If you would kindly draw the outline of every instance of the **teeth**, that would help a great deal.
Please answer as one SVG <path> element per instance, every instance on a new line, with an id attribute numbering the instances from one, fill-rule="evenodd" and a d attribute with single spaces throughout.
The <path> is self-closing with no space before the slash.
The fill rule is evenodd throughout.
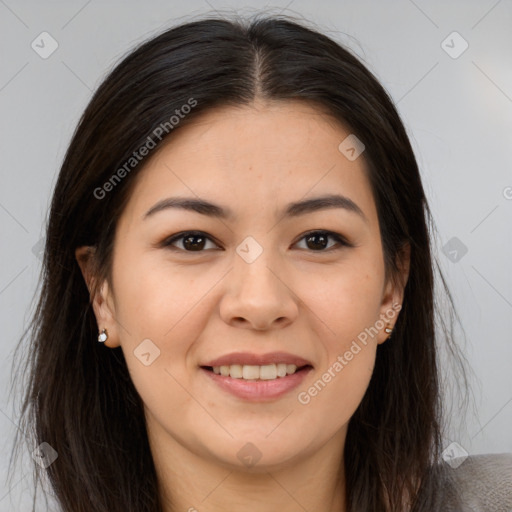
<path id="1" fill-rule="evenodd" d="M 287 365 L 283 363 L 281 363 L 276 365 L 277 367 L 277 376 L 280 377 L 285 377 L 287 373 Z"/>
<path id="2" fill-rule="evenodd" d="M 265 365 L 260 367 L 259 370 L 259 378 L 262 380 L 272 380 L 277 378 L 277 368 L 275 364 L 271 364 L 269 365 Z"/>
<path id="3" fill-rule="evenodd" d="M 213 367 L 213 373 L 228 377 L 239 379 L 254 380 L 273 380 L 279 377 L 281 378 L 295 373 L 297 369 L 297 365 L 291 364 L 279 363 L 259 366 L 255 365 L 240 365 L 238 364 Z"/>
<path id="4" fill-rule="evenodd" d="M 247 365 L 243 365 L 242 370 L 242 378 L 251 380 L 252 379 L 259 379 L 260 375 L 260 368 L 259 366 Z M 231 368 L 233 367 L 230 367 L 230 377 L 231 375 Z"/>
<path id="5" fill-rule="evenodd" d="M 229 375 L 230 377 L 235 378 L 242 378 L 243 376 L 243 369 L 242 365 L 232 365 L 230 366 L 226 366 L 227 369 L 228 367 Z"/>
<path id="6" fill-rule="evenodd" d="M 297 366 L 293 364 L 287 364 L 286 367 L 287 374 L 292 374 L 296 372 Z"/>

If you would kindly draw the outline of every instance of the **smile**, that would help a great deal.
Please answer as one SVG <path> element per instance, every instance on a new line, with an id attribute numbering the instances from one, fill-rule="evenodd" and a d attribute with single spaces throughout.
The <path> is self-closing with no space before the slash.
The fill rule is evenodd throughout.
<path id="1" fill-rule="evenodd" d="M 294 364 L 278 363 L 279 364 L 257 365 L 242 365 L 238 364 L 218 366 L 212 367 L 212 371 L 216 374 L 237 379 L 252 380 L 273 380 L 277 378 L 282 378 L 294 374 L 297 370 L 297 366 Z"/>
<path id="2" fill-rule="evenodd" d="M 228 366 L 201 367 L 202 372 L 217 386 L 224 392 L 247 401 L 258 402 L 265 402 L 277 399 L 299 386 L 309 372 L 313 369 L 311 365 L 306 365 L 301 367 L 291 364 L 280 363 L 259 366 L 253 365 L 240 365 L 236 364 Z"/>

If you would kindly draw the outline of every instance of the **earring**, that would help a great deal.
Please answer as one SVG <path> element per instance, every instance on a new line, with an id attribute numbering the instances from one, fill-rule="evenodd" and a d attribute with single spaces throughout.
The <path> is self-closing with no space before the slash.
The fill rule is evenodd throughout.
<path id="1" fill-rule="evenodd" d="M 102 329 L 98 336 L 98 342 L 102 342 L 102 343 L 106 341 L 108 337 L 107 331 L 106 329 Z"/>
<path id="2" fill-rule="evenodd" d="M 393 333 L 393 328 L 392 328 L 390 323 L 388 323 L 386 329 L 385 327 L 385 331 L 388 335 L 389 334 L 388 338 L 391 337 L 392 331 Z"/>

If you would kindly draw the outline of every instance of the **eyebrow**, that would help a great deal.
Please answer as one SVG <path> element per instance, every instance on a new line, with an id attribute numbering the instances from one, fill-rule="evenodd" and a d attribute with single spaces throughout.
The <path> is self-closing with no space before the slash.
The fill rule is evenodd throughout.
<path id="1" fill-rule="evenodd" d="M 345 196 L 336 194 L 332 194 L 290 203 L 284 208 L 284 217 L 295 217 L 322 210 L 336 208 L 341 208 L 358 215 L 368 224 L 368 220 L 361 208 L 352 200 Z M 196 212 L 203 215 L 221 219 L 233 219 L 235 216 L 232 210 L 228 208 L 220 206 L 205 200 L 191 197 L 171 197 L 159 201 L 144 214 L 143 219 L 146 219 L 158 212 L 172 208 L 187 210 Z"/>

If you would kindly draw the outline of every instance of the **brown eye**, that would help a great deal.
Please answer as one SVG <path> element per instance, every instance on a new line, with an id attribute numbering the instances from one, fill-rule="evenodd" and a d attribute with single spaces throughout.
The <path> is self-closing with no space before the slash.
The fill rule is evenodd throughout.
<path id="1" fill-rule="evenodd" d="M 349 246 L 351 245 L 342 238 L 339 234 L 328 231 L 315 231 L 307 233 L 300 241 L 306 240 L 306 248 L 311 250 L 315 252 L 327 252 L 326 249 L 329 250 L 336 246 L 336 244 L 328 246 L 329 239 L 335 240 L 339 246 Z"/>
<path id="2" fill-rule="evenodd" d="M 162 245 L 166 247 L 176 248 L 178 250 L 182 250 L 186 252 L 203 252 L 208 241 L 213 243 L 211 239 L 202 232 L 197 232 L 192 231 L 188 232 L 184 232 L 174 235 L 165 241 Z M 181 243 L 178 246 L 174 245 L 176 241 Z M 216 244 L 213 244 L 216 248 Z"/>
<path id="3" fill-rule="evenodd" d="M 205 252 L 206 250 L 220 247 L 212 239 L 204 233 L 199 231 L 189 231 L 187 232 L 181 232 L 174 235 L 162 242 L 161 246 L 174 250 L 186 252 Z M 335 232 L 317 230 L 305 234 L 299 241 L 306 240 L 306 245 L 305 249 L 314 252 L 326 252 L 344 247 L 353 247 L 342 236 Z M 329 239 L 333 239 L 336 243 L 329 245 Z M 206 247 L 208 243 L 212 243 L 213 247 Z"/>

